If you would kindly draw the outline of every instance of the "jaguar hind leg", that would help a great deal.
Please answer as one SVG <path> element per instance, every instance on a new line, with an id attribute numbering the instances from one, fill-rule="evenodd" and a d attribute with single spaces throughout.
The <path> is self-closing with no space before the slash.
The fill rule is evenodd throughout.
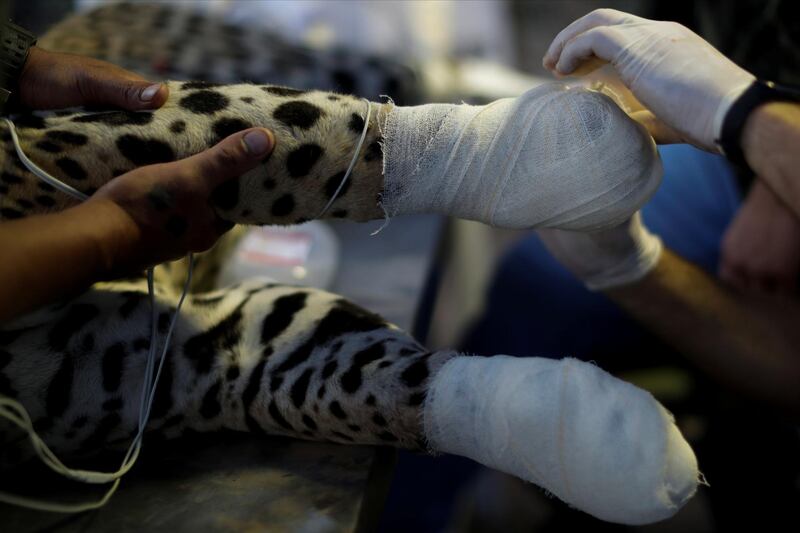
<path id="1" fill-rule="evenodd" d="M 211 431 L 223 428 L 348 443 L 385 444 L 424 450 L 421 414 L 427 377 L 453 354 L 428 352 L 401 329 L 335 295 L 317 289 L 292 287 L 254 280 L 219 291 L 190 296 L 181 310 L 163 368 L 148 429 L 174 437 L 186 430 Z M 43 309 L 4 327 L 0 334 L 4 359 L 3 375 L 13 384 L 12 396 L 25 405 L 46 442 L 59 452 L 78 452 L 131 436 L 135 431 L 150 328 L 150 311 L 144 282 L 99 284 L 65 305 Z M 157 328 L 164 337 L 177 295 L 169 286 L 159 285 Z"/>

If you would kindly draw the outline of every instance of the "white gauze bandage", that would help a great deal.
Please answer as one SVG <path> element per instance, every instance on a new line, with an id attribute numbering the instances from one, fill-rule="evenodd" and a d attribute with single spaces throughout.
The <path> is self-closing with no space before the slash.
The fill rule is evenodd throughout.
<path id="1" fill-rule="evenodd" d="M 485 106 L 434 104 L 412 107 L 396 107 L 389 111 L 384 130 L 384 182 L 383 205 L 389 215 L 425 212 L 435 212 L 509 228 L 547 227 L 580 230 L 594 230 L 619 224 L 639 209 L 655 191 L 660 183 L 662 169 L 654 141 L 643 128 L 631 119 L 606 95 L 583 88 L 570 88 L 558 82 L 537 87 L 516 98 L 502 99 Z"/>
<path id="2" fill-rule="evenodd" d="M 466 456 L 490 467 L 516 476 L 545 488 L 567 503 L 603 520 L 632 525 L 646 524 L 671 517 L 695 492 L 699 475 L 694 453 L 677 428 L 671 415 L 648 393 L 605 372 L 593 365 L 573 359 L 518 358 L 506 356 L 482 357 L 460 357 L 449 360 L 433 378 L 424 407 L 424 431 L 433 450 Z"/>

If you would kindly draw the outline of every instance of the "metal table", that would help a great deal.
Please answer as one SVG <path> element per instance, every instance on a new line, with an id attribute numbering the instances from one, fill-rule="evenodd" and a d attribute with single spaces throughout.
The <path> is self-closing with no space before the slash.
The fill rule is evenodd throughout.
<path id="1" fill-rule="evenodd" d="M 309 532 L 370 531 L 376 527 L 388 489 L 395 457 L 394 449 L 309 442 L 275 437 L 261 438 L 237 432 L 212 435 L 200 435 L 160 444 L 147 443 L 137 466 L 124 478 L 118 492 L 103 509 L 78 515 L 39 513 L 0 504 L 0 532 L 51 531 L 65 532 L 184 531 L 274 531 Z M 368 234 L 380 225 L 338 222 L 331 225 L 341 241 L 341 262 L 332 290 L 381 315 L 404 329 L 411 330 L 440 237 L 444 221 L 437 216 L 413 216 L 394 221 L 374 238 Z M 32 472 L 22 480 L 40 495 L 44 493 L 84 500 L 99 492 L 71 482 L 53 481 L 54 476 L 44 472 Z"/>

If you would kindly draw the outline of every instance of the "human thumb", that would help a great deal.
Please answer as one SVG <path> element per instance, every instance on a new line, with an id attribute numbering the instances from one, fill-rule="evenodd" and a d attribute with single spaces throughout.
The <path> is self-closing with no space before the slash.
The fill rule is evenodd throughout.
<path id="1" fill-rule="evenodd" d="M 231 135 L 224 139 L 214 146 L 178 163 L 194 167 L 194 173 L 211 195 L 213 204 L 224 210 L 235 207 L 238 197 L 238 177 L 250 170 L 263 161 L 273 150 L 275 143 L 274 135 L 271 131 L 264 128 L 251 128 Z"/>

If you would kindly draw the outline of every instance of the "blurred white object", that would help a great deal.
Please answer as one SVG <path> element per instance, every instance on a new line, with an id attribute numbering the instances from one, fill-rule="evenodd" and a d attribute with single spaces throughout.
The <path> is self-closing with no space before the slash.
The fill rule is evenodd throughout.
<path id="1" fill-rule="evenodd" d="M 325 222 L 313 221 L 302 225 L 284 227 L 274 226 L 254 227 L 249 230 L 233 251 L 229 260 L 222 268 L 217 283 L 219 287 L 225 287 L 252 277 L 268 277 L 282 283 L 311 286 L 321 288 L 329 288 L 333 282 L 338 267 L 340 250 L 339 242 L 335 234 Z"/>
<path id="2" fill-rule="evenodd" d="M 512 49 L 506 4 L 495 0 L 419 2 L 400 0 L 386 0 L 378 2 L 343 0 L 279 0 L 265 1 L 233 0 L 225 3 L 227 22 L 268 26 L 294 40 L 321 47 L 336 46 L 383 55 L 396 55 L 401 52 L 405 59 L 424 59 L 454 55 L 474 55 L 506 62 L 512 60 Z"/>
<path id="3" fill-rule="evenodd" d="M 493 0 L 476 0 L 465 2 L 450 0 L 431 2 L 396 0 L 386 0 L 379 2 L 344 0 L 207 0 L 200 1 L 161 0 L 158 4 L 170 4 L 212 14 L 231 24 L 254 26 L 275 31 L 291 41 L 323 48 L 336 46 L 380 55 L 401 56 L 402 60 L 413 59 L 425 60 L 448 56 L 477 56 L 510 64 L 513 59 L 513 52 L 507 4 Z M 90 9 L 116 0 L 76 0 L 79 9 Z"/>
<path id="4" fill-rule="evenodd" d="M 465 98 L 470 99 L 468 103 L 481 102 L 491 102 L 499 99 L 518 96 L 533 88 L 552 80 L 518 71 L 497 62 L 476 58 L 466 58 L 456 62 L 443 58 L 420 62 L 420 78 L 428 102 L 450 102 Z"/>

